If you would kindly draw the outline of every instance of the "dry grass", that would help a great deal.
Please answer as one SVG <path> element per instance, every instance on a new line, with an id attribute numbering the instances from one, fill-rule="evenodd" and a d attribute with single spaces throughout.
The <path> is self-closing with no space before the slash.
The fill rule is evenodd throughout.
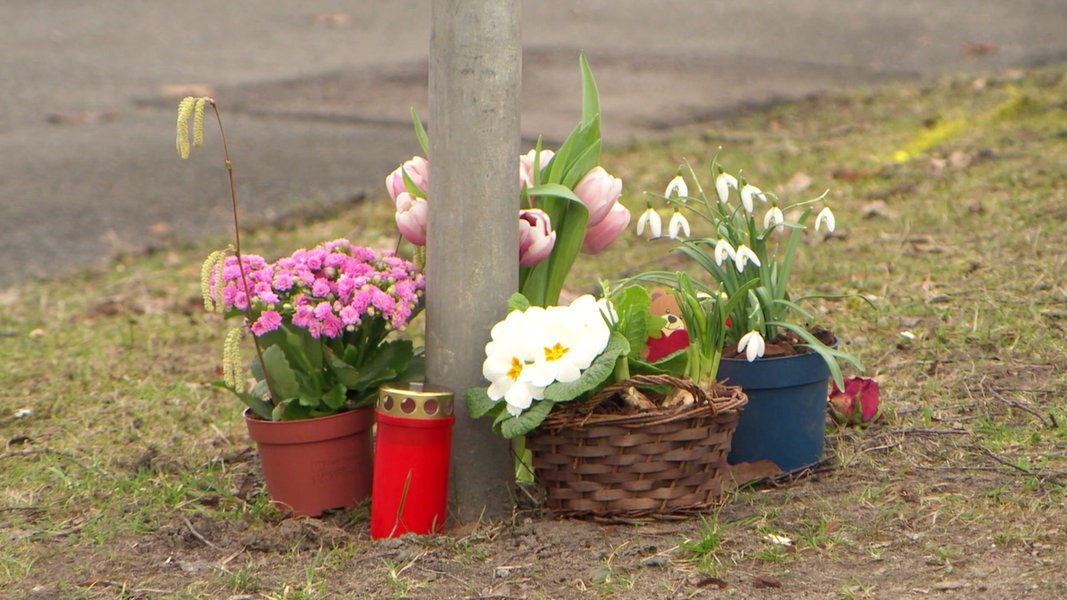
<path id="1" fill-rule="evenodd" d="M 447 536 L 370 543 L 365 509 L 317 520 L 280 519 L 265 501 L 235 401 L 211 389 L 223 325 L 202 311 L 197 290 L 199 262 L 213 242 L 120 260 L 112 268 L 0 291 L 0 432 L 6 445 L 0 457 L 0 597 L 477 597 L 686 597 L 732 593 L 738 597 L 972 597 L 1066 597 L 1067 374 L 1067 194 L 1062 151 L 1067 131 L 1067 75 L 1062 67 L 816 98 L 702 126 L 669 142 L 611 151 L 603 162 L 627 182 L 627 204 L 643 209 L 639 190 L 661 190 L 683 157 L 701 164 L 722 145 L 722 160 L 783 195 L 816 194 L 830 187 L 840 230 L 830 239 L 811 240 L 794 281 L 810 293 L 861 293 L 875 302 L 827 301 L 813 305 L 880 382 L 888 419 L 869 430 L 833 430 L 828 437 L 828 469 L 802 480 L 733 492 L 721 510 L 702 519 L 627 527 L 555 521 L 525 510 L 506 522 L 468 525 Z M 368 244 L 389 245 L 392 234 L 384 204 L 375 199 L 317 219 L 256 231 L 244 243 L 267 256 L 331 237 L 350 235 Z M 632 239 L 579 266 L 572 280 L 591 282 L 656 264 L 675 264 L 663 245 Z"/>

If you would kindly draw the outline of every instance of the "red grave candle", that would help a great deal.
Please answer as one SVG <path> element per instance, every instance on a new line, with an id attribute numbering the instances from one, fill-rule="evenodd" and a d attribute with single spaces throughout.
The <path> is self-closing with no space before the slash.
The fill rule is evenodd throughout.
<path id="1" fill-rule="evenodd" d="M 452 430 L 454 419 L 454 393 L 441 389 L 434 389 L 415 383 L 407 387 L 382 386 L 380 390 L 376 414 L 377 421 L 371 507 L 371 536 L 375 539 L 395 537 L 408 533 L 423 535 L 443 532 L 446 518 Z"/>

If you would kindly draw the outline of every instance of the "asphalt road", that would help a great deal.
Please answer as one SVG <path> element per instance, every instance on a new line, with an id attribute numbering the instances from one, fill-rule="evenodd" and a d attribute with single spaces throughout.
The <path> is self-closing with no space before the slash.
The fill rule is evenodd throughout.
<path id="1" fill-rule="evenodd" d="M 428 116 L 426 81 L 431 13 L 429 0 L 350 1 L 210 0 L 119 2 L 100 0 L 26 2 L 6 0 L 0 8 L 0 210 L 0 289 L 27 277 L 50 277 L 100 263 L 112 255 L 227 231 L 227 193 L 218 155 L 208 151 L 182 163 L 173 148 L 176 99 L 194 85 L 212 93 L 223 108 L 245 214 L 269 219 L 308 207 L 348 201 L 379 192 L 386 173 L 418 150 L 408 116 L 412 105 Z M 529 138 L 561 139 L 579 118 L 577 54 L 586 52 L 600 86 L 606 143 L 617 145 L 657 136 L 750 106 L 801 97 L 837 88 L 1067 61 L 1067 4 L 1060 0 L 727 0 L 713 3 L 705 0 L 527 0 L 523 10 L 524 65 L 522 131 Z"/>

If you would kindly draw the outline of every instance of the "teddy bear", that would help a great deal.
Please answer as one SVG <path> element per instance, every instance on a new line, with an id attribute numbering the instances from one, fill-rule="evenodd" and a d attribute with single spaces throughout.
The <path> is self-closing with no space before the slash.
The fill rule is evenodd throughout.
<path id="1" fill-rule="evenodd" d="M 667 356 L 689 346 L 689 336 L 676 297 L 672 294 L 660 288 L 656 288 L 650 291 L 651 300 L 650 311 L 652 315 L 661 317 L 666 321 L 658 337 L 649 337 L 642 355 L 643 359 L 650 363 L 654 363 Z"/>

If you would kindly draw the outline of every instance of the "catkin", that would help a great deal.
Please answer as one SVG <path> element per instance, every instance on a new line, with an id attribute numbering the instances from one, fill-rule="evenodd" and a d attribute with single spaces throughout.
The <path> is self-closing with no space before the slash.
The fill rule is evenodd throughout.
<path id="1" fill-rule="evenodd" d="M 189 121 L 195 108 L 196 100 L 193 96 L 186 96 L 179 104 L 177 122 L 177 149 L 179 154 L 182 159 L 187 159 L 190 153 L 189 132 Z"/>
<path id="2" fill-rule="evenodd" d="M 194 113 L 193 130 L 193 147 L 201 147 L 203 143 L 203 126 L 205 107 L 207 98 L 201 98 L 196 101 Z"/>
<path id="3" fill-rule="evenodd" d="M 223 355 L 223 382 L 229 387 L 235 390 L 239 390 L 242 380 L 242 363 L 240 349 L 240 342 L 245 330 L 241 327 L 235 327 L 228 332 L 224 342 Z"/>
<path id="4" fill-rule="evenodd" d="M 209 312 L 223 312 L 222 292 L 223 284 L 222 280 L 221 267 L 225 259 L 226 252 L 222 250 L 216 250 L 209 255 L 202 264 L 200 276 L 201 291 L 205 309 Z"/>

